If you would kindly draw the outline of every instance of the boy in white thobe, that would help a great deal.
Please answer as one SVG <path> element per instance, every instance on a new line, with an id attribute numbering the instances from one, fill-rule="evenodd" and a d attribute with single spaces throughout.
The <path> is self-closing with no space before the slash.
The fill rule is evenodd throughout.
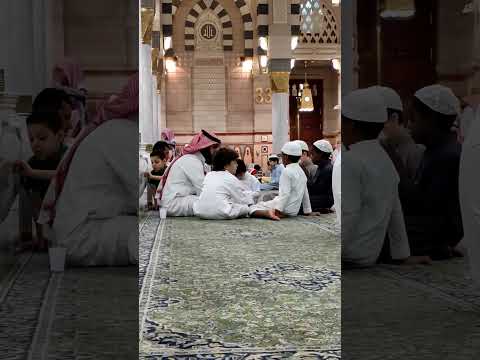
<path id="1" fill-rule="evenodd" d="M 346 150 L 342 155 L 342 262 L 346 265 L 363 267 L 374 265 L 379 258 L 388 233 L 390 256 L 395 261 L 415 260 L 410 258 L 410 251 L 398 193 L 399 177 L 390 159 L 377 140 L 378 135 L 382 129 L 387 118 L 387 111 L 382 99 L 376 92 L 370 89 L 363 89 L 352 92 L 342 100 L 342 137 Z"/>
<path id="2" fill-rule="evenodd" d="M 307 178 L 299 163 L 302 152 L 300 145 L 294 142 L 289 142 L 283 146 L 282 151 L 283 161 L 286 167 L 281 176 L 279 186 L 279 195 L 272 200 L 265 202 L 261 202 L 251 207 L 250 212 L 250 217 L 258 217 L 267 218 L 279 221 L 281 217 L 294 217 L 298 215 L 301 206 L 303 206 L 304 215 L 308 215 L 312 214 L 309 196 L 307 186 Z"/>
<path id="3" fill-rule="evenodd" d="M 237 159 L 237 165 L 236 176 L 240 181 L 246 190 L 251 192 L 251 193 L 255 194 L 260 192 L 260 186 L 261 184 L 256 177 L 251 174 L 247 171 L 246 165 L 244 161 L 240 159 Z"/>
<path id="4" fill-rule="evenodd" d="M 172 217 L 181 216 L 193 216 L 194 212 L 193 208 L 194 204 L 198 199 L 201 193 L 206 171 L 205 170 L 207 164 L 211 164 L 212 156 L 221 141 L 213 134 L 203 130 L 193 138 L 191 143 L 184 148 L 183 155 L 173 161 L 165 173 L 161 191 L 158 197 L 160 200 L 160 206 L 167 209 L 167 215 Z"/>
<path id="5" fill-rule="evenodd" d="M 221 148 L 216 153 L 213 160 L 213 171 L 207 174 L 205 177 L 201 194 L 198 200 L 193 206 L 195 215 L 201 218 L 214 220 L 231 219 L 247 216 L 249 212 L 249 205 L 253 205 L 253 200 L 251 195 L 245 191 L 243 186 L 239 180 L 234 175 L 237 169 L 237 160 L 238 154 L 233 150 L 226 148 Z"/>

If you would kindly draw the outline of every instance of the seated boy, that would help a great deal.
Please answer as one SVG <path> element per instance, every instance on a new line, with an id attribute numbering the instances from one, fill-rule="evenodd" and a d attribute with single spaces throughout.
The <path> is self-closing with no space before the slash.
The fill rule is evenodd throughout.
<path id="1" fill-rule="evenodd" d="M 410 249 L 398 193 L 399 177 L 392 162 L 378 141 L 378 136 L 387 120 L 387 110 L 381 97 L 372 89 L 362 89 L 351 92 L 342 99 L 342 138 L 346 149 L 342 155 L 342 264 L 348 267 L 367 267 L 376 264 L 378 260 L 400 263 L 427 263 L 431 260 L 426 257 L 410 257 Z M 388 253 L 380 259 L 382 251 L 388 247 Z"/>
<path id="2" fill-rule="evenodd" d="M 266 184 L 261 184 L 261 190 L 266 191 L 274 190 L 278 190 L 279 186 L 279 182 L 282 174 L 285 168 L 284 165 L 279 163 L 279 160 L 278 156 L 273 154 L 269 156 L 268 163 L 269 167 L 271 171 L 271 178 L 270 183 Z"/>
<path id="3" fill-rule="evenodd" d="M 253 204 L 252 196 L 246 191 L 241 183 L 235 176 L 238 164 L 237 163 L 238 154 L 233 150 L 226 148 L 221 148 L 215 154 L 213 160 L 213 171 L 209 173 L 205 176 L 201 193 L 198 201 L 193 204 L 194 215 L 204 219 L 232 219 L 247 216 L 249 212 L 249 205 Z"/>
<path id="4" fill-rule="evenodd" d="M 322 139 L 315 142 L 312 148 L 312 158 L 313 162 L 317 167 L 315 172 L 312 177 L 309 178 L 307 184 L 313 211 L 319 211 L 317 212 L 327 213 L 331 212 L 330 210 L 334 203 L 332 188 L 332 178 L 333 166 L 331 160 L 330 160 L 333 149 L 330 143 L 326 140 Z"/>
<path id="5" fill-rule="evenodd" d="M 158 210 L 158 206 L 157 201 L 155 197 L 158 187 L 166 168 L 168 152 L 167 153 L 160 151 L 153 151 L 150 155 L 151 162 L 152 166 L 152 171 L 148 172 L 145 172 L 145 176 L 148 180 L 147 197 L 147 204 L 148 210 Z"/>
<path id="6" fill-rule="evenodd" d="M 286 167 L 282 174 L 279 184 L 279 195 L 270 201 L 257 203 L 250 208 L 250 217 L 268 218 L 275 220 L 279 220 L 283 217 L 293 217 L 297 216 L 302 205 L 304 215 L 312 215 L 310 201 L 307 186 L 307 179 L 304 172 L 299 164 L 300 159 L 302 154 L 302 150 L 299 144 L 294 142 L 287 142 L 282 149 L 282 159 Z"/>
<path id="7" fill-rule="evenodd" d="M 245 187 L 245 189 L 252 192 L 253 193 L 260 191 L 260 183 L 258 179 L 247 171 L 246 165 L 244 161 L 240 159 L 237 159 L 237 167 L 236 176 Z"/>
<path id="8" fill-rule="evenodd" d="M 31 201 L 34 218 L 35 222 L 38 218 L 42 203 L 50 183 L 50 180 L 55 176 L 57 167 L 67 148 L 63 143 L 64 135 L 62 120 L 57 113 L 33 113 L 26 120 L 31 146 L 34 155 L 30 158 L 28 162 L 17 161 L 15 165 L 16 170 L 23 176 L 23 184 L 29 194 Z M 41 225 L 37 223 L 37 240 L 34 244 L 34 248 L 41 250 L 46 250 L 47 246 L 46 238 L 44 238 Z"/>

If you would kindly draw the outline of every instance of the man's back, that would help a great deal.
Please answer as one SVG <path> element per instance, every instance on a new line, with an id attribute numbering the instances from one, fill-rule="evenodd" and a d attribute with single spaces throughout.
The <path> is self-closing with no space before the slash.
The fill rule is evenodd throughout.
<path id="1" fill-rule="evenodd" d="M 342 260 L 360 265 L 371 265 L 375 263 L 381 251 L 392 215 L 398 200 L 398 187 L 399 179 L 395 169 L 390 159 L 377 140 L 359 142 L 350 146 L 350 149 L 342 154 L 342 254 Z"/>
<path id="2" fill-rule="evenodd" d="M 205 164 L 204 156 L 199 153 L 184 155 L 172 164 L 162 194 L 162 204 L 168 204 L 173 199 L 178 196 L 200 195 L 205 174 L 204 164 Z"/>

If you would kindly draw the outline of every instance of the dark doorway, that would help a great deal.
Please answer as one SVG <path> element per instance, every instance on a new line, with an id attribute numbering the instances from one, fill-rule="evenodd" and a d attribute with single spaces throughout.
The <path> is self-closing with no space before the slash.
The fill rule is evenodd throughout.
<path id="1" fill-rule="evenodd" d="M 357 19 L 358 30 L 359 76 L 359 87 L 365 87 L 377 84 L 391 87 L 398 91 L 407 106 L 416 90 L 422 87 L 436 82 L 436 37 L 437 31 L 436 14 L 437 0 L 415 0 L 416 11 L 414 17 L 407 19 L 382 19 L 379 14 L 382 4 L 382 0 L 362 0 L 362 7 L 358 6 Z"/>
<path id="2" fill-rule="evenodd" d="M 312 92 L 313 97 L 314 111 L 310 112 L 298 112 L 299 107 L 298 96 L 295 96 L 295 91 L 298 93 L 301 84 L 303 85 L 305 81 L 301 79 L 290 79 L 290 140 L 302 139 L 310 145 L 317 140 L 323 138 L 323 80 L 319 79 L 308 79 L 308 83 Z"/>

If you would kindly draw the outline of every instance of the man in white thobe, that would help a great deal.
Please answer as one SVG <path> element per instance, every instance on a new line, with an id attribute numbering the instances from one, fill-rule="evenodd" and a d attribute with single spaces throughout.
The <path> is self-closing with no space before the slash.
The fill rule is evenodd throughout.
<path id="1" fill-rule="evenodd" d="M 138 178 L 135 170 L 137 167 L 138 139 L 130 135 L 138 132 L 138 122 L 125 119 L 113 119 L 101 125 L 87 137 L 83 141 L 76 152 L 69 169 L 63 189 L 56 206 L 56 216 L 52 227 L 59 245 L 67 248 L 67 262 L 72 265 L 84 266 L 105 265 L 125 265 L 138 263 L 138 219 L 137 215 L 138 197 Z"/>
<path id="2" fill-rule="evenodd" d="M 221 142 L 214 134 L 203 130 L 193 138 L 191 142 L 184 148 L 183 155 L 178 158 L 170 165 L 165 174 L 159 196 L 160 202 L 160 206 L 167 209 L 167 216 L 175 217 L 180 216 L 194 216 L 194 212 L 193 208 L 201 193 L 206 171 L 206 166 L 211 164 L 214 152 Z"/>

